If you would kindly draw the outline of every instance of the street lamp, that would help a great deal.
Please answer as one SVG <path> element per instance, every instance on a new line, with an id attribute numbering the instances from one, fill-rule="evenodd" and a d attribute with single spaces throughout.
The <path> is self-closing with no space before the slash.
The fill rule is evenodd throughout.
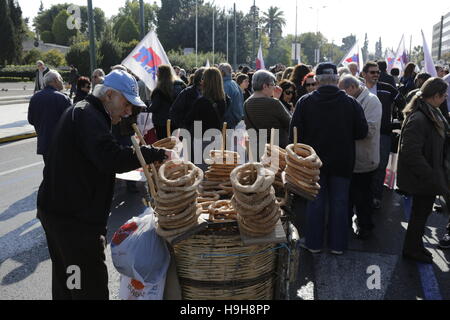
<path id="1" fill-rule="evenodd" d="M 320 9 L 324 9 L 328 7 L 329 6 L 321 6 L 317 7 L 310 7 L 308 8 L 313 10 L 316 9 L 316 32 L 318 35 L 319 31 L 319 11 Z"/>

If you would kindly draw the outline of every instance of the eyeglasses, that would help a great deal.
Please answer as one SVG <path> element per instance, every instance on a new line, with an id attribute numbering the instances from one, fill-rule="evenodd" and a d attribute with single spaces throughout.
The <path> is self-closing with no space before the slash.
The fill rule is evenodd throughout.
<path id="1" fill-rule="evenodd" d="M 378 74 L 378 75 L 382 72 L 378 71 L 369 71 L 369 74 L 376 75 L 374 74 Z"/>
<path id="2" fill-rule="evenodd" d="M 313 83 L 306 83 L 305 86 L 306 87 L 316 86 L 317 83 L 315 82 Z"/>
<path id="3" fill-rule="evenodd" d="M 284 94 L 290 95 L 295 93 L 295 91 L 288 90 L 284 92 L 286 93 Z"/>

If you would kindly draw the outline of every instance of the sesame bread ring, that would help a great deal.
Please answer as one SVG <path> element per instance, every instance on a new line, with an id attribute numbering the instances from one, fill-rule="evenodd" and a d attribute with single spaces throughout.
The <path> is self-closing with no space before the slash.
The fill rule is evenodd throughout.
<path id="1" fill-rule="evenodd" d="M 266 176 L 265 172 L 265 168 L 260 164 L 256 163 L 252 163 L 248 164 L 245 164 L 238 167 L 233 170 L 230 175 L 230 179 L 232 183 L 235 190 L 246 193 L 254 193 L 258 191 L 261 187 L 264 182 Z M 241 183 L 237 177 L 240 171 L 246 170 L 249 169 L 256 169 L 257 173 L 256 180 L 250 185 L 245 185 L 241 184 Z"/>

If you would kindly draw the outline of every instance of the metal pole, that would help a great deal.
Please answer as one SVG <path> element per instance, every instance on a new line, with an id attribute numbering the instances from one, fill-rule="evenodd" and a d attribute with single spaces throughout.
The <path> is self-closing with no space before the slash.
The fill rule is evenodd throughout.
<path id="1" fill-rule="evenodd" d="M 195 31 L 195 41 L 196 63 L 196 67 L 198 67 L 198 0 L 196 0 L 196 8 Z"/>
<path id="2" fill-rule="evenodd" d="M 441 60 L 442 48 L 443 31 L 443 28 L 444 16 L 441 16 L 440 34 L 439 38 L 438 55 L 438 60 Z"/>
<path id="3" fill-rule="evenodd" d="M 234 58 L 233 56 L 234 64 L 234 68 L 236 71 L 237 67 L 237 20 L 236 7 L 236 3 L 234 3 L 234 40 Z"/>
<path id="4" fill-rule="evenodd" d="M 256 16 L 256 0 L 254 0 L 253 11 L 253 17 L 254 29 L 253 46 L 253 53 L 252 58 L 255 62 L 256 52 L 256 43 L 257 33 Z"/>
<path id="5" fill-rule="evenodd" d="M 96 47 L 95 38 L 95 32 L 93 14 L 92 0 L 87 0 L 88 4 L 88 21 L 89 27 L 88 25 L 90 44 L 90 67 L 91 75 L 96 68 L 96 62 L 95 45 Z"/>
<path id="6" fill-rule="evenodd" d="M 226 59 L 228 63 L 229 61 L 229 21 L 228 16 L 225 11 L 226 17 Z"/>
<path id="7" fill-rule="evenodd" d="M 145 29 L 144 12 L 144 4 L 143 0 L 139 0 L 140 4 L 140 16 L 139 14 L 140 20 L 140 31 L 141 41 L 144 38 L 145 34 Z"/>
<path id="8" fill-rule="evenodd" d="M 213 14 L 212 31 L 212 51 L 213 55 L 212 62 L 212 66 L 214 66 L 215 62 L 215 7 L 213 7 Z"/>
<path id="9" fill-rule="evenodd" d="M 409 62 L 411 62 L 412 56 L 412 40 L 413 36 L 411 34 L 410 39 L 410 43 L 409 58 Z"/>
<path id="10" fill-rule="evenodd" d="M 297 43 L 298 39 L 297 37 L 298 19 L 298 1 L 296 0 L 296 15 L 295 32 L 295 45 L 294 64 L 296 65 L 298 64 L 297 53 Z"/>

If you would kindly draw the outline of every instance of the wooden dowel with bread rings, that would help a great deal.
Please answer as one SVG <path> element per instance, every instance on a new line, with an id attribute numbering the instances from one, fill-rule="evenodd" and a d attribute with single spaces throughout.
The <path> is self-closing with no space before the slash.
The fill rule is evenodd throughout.
<path id="1" fill-rule="evenodd" d="M 147 181 L 152 198 L 155 199 L 156 195 L 156 191 L 153 182 L 152 176 L 148 170 L 147 165 L 140 149 L 139 143 L 138 143 L 134 137 L 130 137 L 135 150 L 137 156 L 142 167 L 147 180 Z"/>
<path id="2" fill-rule="evenodd" d="M 224 154 L 225 149 L 226 151 L 226 134 L 227 126 L 227 122 L 225 122 L 223 123 L 222 134 L 222 142 L 221 149 L 223 156 Z"/>
<path id="3" fill-rule="evenodd" d="M 136 123 L 134 123 L 133 122 L 132 127 L 134 130 L 140 141 L 141 145 L 147 145 L 143 136 Z"/>
<path id="4" fill-rule="evenodd" d="M 167 138 L 171 137 L 171 119 L 168 119 L 166 123 L 167 137 Z"/>

